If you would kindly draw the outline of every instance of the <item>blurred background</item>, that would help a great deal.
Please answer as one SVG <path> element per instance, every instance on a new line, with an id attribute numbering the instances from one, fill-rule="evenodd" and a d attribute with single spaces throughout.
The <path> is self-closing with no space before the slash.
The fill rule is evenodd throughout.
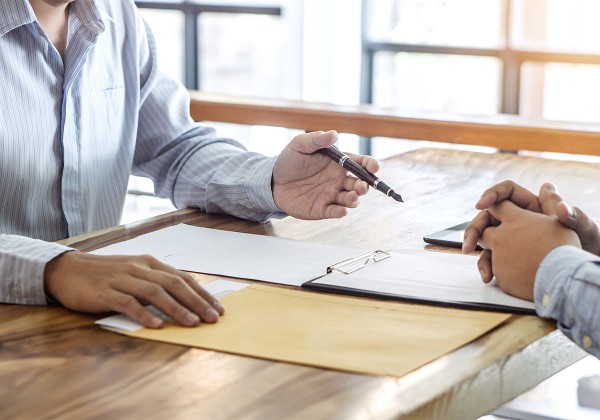
<path id="1" fill-rule="evenodd" d="M 163 71 L 182 81 L 190 89 L 229 94 L 304 100 L 348 105 L 372 103 L 378 106 L 487 115 L 505 113 L 556 120 L 600 122 L 600 2 L 592 0 L 486 0 L 272 0 L 200 1 L 137 1 L 156 38 L 160 64 Z M 249 149 L 271 156 L 277 154 L 298 131 L 274 127 L 214 124 L 222 135 L 235 138 Z M 424 142 L 380 138 L 364 139 L 342 133 L 339 146 L 346 151 L 368 153 L 380 159 L 411 149 L 424 146 Z M 132 203 L 143 202 L 138 211 L 150 216 L 159 201 L 133 197 Z M 131 191 L 151 194 L 152 186 L 145 180 L 132 178 Z M 124 223 L 137 217 L 124 215 Z"/>
<path id="2" fill-rule="evenodd" d="M 304 100 L 348 105 L 371 103 L 378 106 L 487 115 L 503 113 L 555 120 L 600 123 L 600 2 L 593 0 L 288 0 L 187 1 L 137 1 L 157 40 L 159 59 L 163 71 L 180 80 L 190 89 L 227 94 Z M 600 418 L 600 413 L 581 408 L 577 403 L 577 381 L 582 375 L 600 373 L 600 361 L 589 356 L 504 407 L 489 418 L 554 419 Z M 271 156 L 277 154 L 298 131 L 273 127 L 212 124 L 224 136 L 235 138 L 249 149 Z M 133 176 L 122 222 L 126 223 L 173 210 L 170 202 L 153 197 L 151 183 Z M 429 146 L 444 147 L 444 144 L 383 138 L 361 139 L 356 136 L 341 134 L 339 144 L 345 151 L 369 153 L 380 159 L 419 147 Z M 559 155 L 544 154 L 551 158 L 563 158 Z M 579 157 L 598 162 L 595 157 Z"/>

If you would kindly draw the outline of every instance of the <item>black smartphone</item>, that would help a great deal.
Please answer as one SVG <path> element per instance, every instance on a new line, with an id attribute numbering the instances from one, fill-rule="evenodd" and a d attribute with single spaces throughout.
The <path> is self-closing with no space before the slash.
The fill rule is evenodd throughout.
<path id="1" fill-rule="evenodd" d="M 423 237 L 423 240 L 428 243 L 438 245 L 452 247 L 461 248 L 463 243 L 464 231 L 470 222 L 465 222 L 454 226 L 450 227 L 441 231 L 433 233 Z M 477 246 L 477 250 L 481 250 L 481 247 Z"/>

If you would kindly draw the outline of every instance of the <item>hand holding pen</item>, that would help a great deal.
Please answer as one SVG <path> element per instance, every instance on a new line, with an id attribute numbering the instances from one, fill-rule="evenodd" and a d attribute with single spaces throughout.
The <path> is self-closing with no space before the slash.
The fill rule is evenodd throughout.
<path id="1" fill-rule="evenodd" d="M 389 196 L 399 202 L 403 202 L 402 197 L 389 186 L 363 167 L 354 161 L 348 156 L 341 151 L 334 145 L 330 147 L 319 149 L 318 152 L 322 153 L 363 181 L 367 182 L 367 184 Z"/>
<path id="2" fill-rule="evenodd" d="M 366 173 L 362 175 L 366 180 L 358 179 L 347 170 L 342 168 L 318 151 L 324 149 L 329 149 L 338 140 L 338 133 L 332 130 L 327 132 L 316 132 L 304 133 L 294 137 L 275 159 L 271 180 L 271 189 L 274 202 L 278 209 L 290 216 L 309 220 L 340 218 L 348 215 L 348 210 L 358 206 L 361 197 L 368 193 L 369 184 L 380 190 L 382 185 L 375 186 L 377 178 L 369 179 Z M 372 156 L 353 156 L 358 167 L 352 170 L 359 172 L 359 168 L 368 170 L 371 174 L 379 170 L 379 163 Z M 348 166 L 349 162 L 345 162 L 344 167 Z M 340 163 L 339 158 L 334 161 Z"/>

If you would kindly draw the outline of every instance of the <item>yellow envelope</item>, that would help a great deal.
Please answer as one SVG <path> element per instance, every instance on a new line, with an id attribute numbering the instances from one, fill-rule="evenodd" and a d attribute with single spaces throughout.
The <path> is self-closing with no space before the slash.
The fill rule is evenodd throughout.
<path id="1" fill-rule="evenodd" d="M 353 372 L 378 375 L 401 376 L 477 338 L 509 318 L 510 314 L 445 308 L 325 294 L 255 284 L 220 299 L 228 311 L 216 324 L 202 324 L 194 329 L 168 323 L 163 329 L 143 329 L 125 334 L 135 337 L 274 360 Z"/>

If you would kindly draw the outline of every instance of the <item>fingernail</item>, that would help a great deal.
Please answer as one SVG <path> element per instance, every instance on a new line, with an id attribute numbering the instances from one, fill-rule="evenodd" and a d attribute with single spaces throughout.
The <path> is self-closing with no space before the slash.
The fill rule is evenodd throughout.
<path id="1" fill-rule="evenodd" d="M 576 218 L 575 217 L 575 214 L 573 209 L 569 204 L 565 203 L 564 202 L 567 212 L 568 216 L 572 219 Z"/>
<path id="2" fill-rule="evenodd" d="M 219 316 L 219 314 L 211 307 L 205 309 L 203 319 L 207 322 L 214 322 L 218 320 Z"/>
<path id="3" fill-rule="evenodd" d="M 185 316 L 185 320 L 188 325 L 195 325 L 199 324 L 200 320 L 198 316 L 190 312 Z"/>
<path id="4" fill-rule="evenodd" d="M 482 269 L 479 269 L 480 275 L 483 281 L 484 280 L 487 278 L 487 272 L 484 268 L 480 268 Z"/>
<path id="5" fill-rule="evenodd" d="M 157 328 L 161 327 L 163 322 L 160 318 L 156 317 L 152 317 L 149 321 L 149 327 L 152 328 Z"/>
<path id="6" fill-rule="evenodd" d="M 218 301 L 213 301 L 212 305 L 217 311 L 220 315 L 223 315 L 225 311 L 225 309 L 223 305 Z"/>

